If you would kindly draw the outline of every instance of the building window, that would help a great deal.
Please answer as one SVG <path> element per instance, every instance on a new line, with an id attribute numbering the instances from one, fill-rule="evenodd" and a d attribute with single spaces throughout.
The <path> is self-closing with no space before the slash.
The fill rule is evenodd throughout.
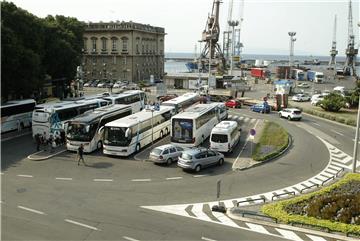
<path id="1" fill-rule="evenodd" d="M 102 43 L 102 51 L 106 51 L 107 49 L 107 39 L 105 38 L 103 38 L 101 39 Z"/>
<path id="2" fill-rule="evenodd" d="M 143 42 L 142 44 L 142 53 L 143 55 L 145 51 L 145 47 Z"/>
<path id="3" fill-rule="evenodd" d="M 136 38 L 136 54 L 139 54 L 141 52 L 139 50 L 140 38 Z"/>
<path id="4" fill-rule="evenodd" d="M 97 39 L 95 38 L 93 38 L 92 41 L 92 51 L 95 52 L 97 51 L 97 47 L 96 43 Z"/>
<path id="5" fill-rule="evenodd" d="M 87 40 L 85 37 L 83 40 L 83 47 L 84 51 L 87 51 Z"/>
<path id="6" fill-rule="evenodd" d="M 113 63 L 115 66 L 116 62 L 116 56 L 113 56 Z"/>
<path id="7" fill-rule="evenodd" d="M 95 58 L 94 56 L 92 59 L 93 64 L 96 64 L 97 60 L 96 56 Z"/>
<path id="8" fill-rule="evenodd" d="M 113 38 L 115 39 L 112 39 L 112 51 L 117 51 L 117 39 Z"/>
<path id="9" fill-rule="evenodd" d="M 128 38 L 124 37 L 123 39 L 122 37 L 122 45 L 123 43 L 122 48 L 122 52 L 128 52 Z"/>

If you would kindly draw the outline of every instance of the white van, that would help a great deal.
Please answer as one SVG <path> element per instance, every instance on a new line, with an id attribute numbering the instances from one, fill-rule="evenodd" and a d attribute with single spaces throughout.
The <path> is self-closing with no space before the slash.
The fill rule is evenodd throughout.
<path id="1" fill-rule="evenodd" d="M 210 139 L 210 149 L 221 152 L 231 152 L 238 143 L 240 139 L 240 134 L 241 130 L 242 129 L 238 128 L 238 123 L 235 121 L 222 121 L 213 128 L 211 132 Z"/>

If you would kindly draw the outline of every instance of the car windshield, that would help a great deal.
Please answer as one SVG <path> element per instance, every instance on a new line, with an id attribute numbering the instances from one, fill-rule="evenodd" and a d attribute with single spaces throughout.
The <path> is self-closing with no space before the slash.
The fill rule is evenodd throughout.
<path id="1" fill-rule="evenodd" d="M 211 137 L 211 141 L 217 143 L 227 143 L 228 141 L 228 136 L 224 134 L 212 134 Z"/>
<path id="2" fill-rule="evenodd" d="M 160 155 L 162 151 L 161 149 L 157 148 L 156 148 L 152 150 L 151 153 L 152 154 L 156 155 Z"/>
<path id="3" fill-rule="evenodd" d="M 301 111 L 294 111 L 294 114 L 301 114 Z"/>
<path id="4" fill-rule="evenodd" d="M 105 127 L 104 138 L 104 143 L 105 145 L 120 146 L 127 146 L 130 144 L 131 140 L 131 135 L 125 138 L 127 130 L 129 132 L 127 127 Z"/>
<path id="5" fill-rule="evenodd" d="M 68 124 L 67 133 L 67 139 L 75 141 L 90 141 L 94 135 L 96 130 L 96 128 L 94 124 L 92 125 L 86 124 L 88 123 L 71 122 Z M 95 132 L 94 130 L 95 128 Z"/>
<path id="6" fill-rule="evenodd" d="M 185 153 L 183 153 L 181 157 L 183 159 L 187 160 L 191 160 L 192 158 L 193 157 L 189 154 Z"/>

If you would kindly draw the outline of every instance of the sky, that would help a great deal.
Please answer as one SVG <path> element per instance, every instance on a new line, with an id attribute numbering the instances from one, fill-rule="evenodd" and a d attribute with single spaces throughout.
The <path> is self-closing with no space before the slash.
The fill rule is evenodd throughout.
<path id="1" fill-rule="evenodd" d="M 348 32 L 348 0 L 245 0 L 241 11 L 240 0 L 234 0 L 234 6 L 233 16 L 238 19 L 243 11 L 243 20 L 241 28 L 241 38 L 244 46 L 243 54 L 282 54 L 287 55 L 289 51 L 289 40 L 288 31 L 296 31 L 295 55 L 316 55 L 325 56 L 329 55 L 333 34 L 334 16 L 337 15 L 337 48 L 340 55 L 345 55 Z M 213 0 L 85 0 L 61 0 L 56 1 L 46 0 L 11 0 L 18 6 L 39 17 L 44 17 L 48 15 L 61 15 L 75 17 L 81 21 L 100 22 L 119 21 L 130 21 L 148 24 L 155 26 L 164 27 L 167 34 L 165 38 L 165 52 L 184 52 L 191 53 L 195 52 L 195 44 L 199 46 L 198 42 L 205 27 L 207 16 L 211 11 Z M 359 4 L 359 0 L 353 0 L 353 25 L 357 47 L 359 44 Z M 228 8 L 230 0 L 222 0 L 220 7 L 220 24 L 221 32 L 226 30 L 226 23 L 228 19 Z M 224 38 L 221 33 L 220 39 Z"/>

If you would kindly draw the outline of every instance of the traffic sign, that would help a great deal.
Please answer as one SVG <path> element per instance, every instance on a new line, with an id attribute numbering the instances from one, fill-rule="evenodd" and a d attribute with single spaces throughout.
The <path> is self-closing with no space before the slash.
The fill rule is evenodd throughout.
<path id="1" fill-rule="evenodd" d="M 250 131 L 250 135 L 253 136 L 257 135 L 256 134 L 256 130 L 255 129 L 251 129 Z"/>
<path id="2" fill-rule="evenodd" d="M 221 184 L 221 180 L 218 180 L 217 183 L 217 198 L 220 198 L 220 194 Z"/>

